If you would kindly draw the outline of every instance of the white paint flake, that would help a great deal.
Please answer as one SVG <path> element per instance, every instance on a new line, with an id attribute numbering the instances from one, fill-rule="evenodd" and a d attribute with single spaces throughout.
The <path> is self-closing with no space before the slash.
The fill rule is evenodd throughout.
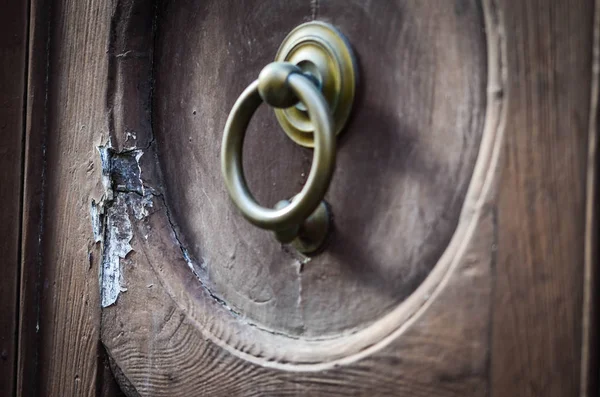
<path id="1" fill-rule="evenodd" d="M 104 188 L 105 194 L 104 200 L 109 201 L 113 199 L 113 193 L 110 175 L 111 166 L 110 161 L 110 152 L 111 148 L 109 144 L 97 147 L 99 152 L 101 161 L 102 179 L 102 183 Z"/>
<path id="2" fill-rule="evenodd" d="M 138 220 L 142 220 L 150 214 L 149 209 L 153 207 L 153 198 L 151 195 L 147 195 L 135 200 L 131 203 L 134 216 Z"/>
<path id="3" fill-rule="evenodd" d="M 149 209 L 154 206 L 152 193 L 146 194 L 145 186 L 141 178 L 141 167 L 139 162 L 144 153 L 141 149 L 131 148 L 121 152 L 115 152 L 109 142 L 97 148 L 100 156 L 104 193 L 99 202 L 92 200 L 90 208 L 90 212 L 94 241 L 102 243 L 102 263 L 100 269 L 101 303 L 102 308 L 115 304 L 120 293 L 128 291 L 122 276 L 121 267 L 127 263 L 125 259 L 132 250 L 131 241 L 133 237 L 132 221 L 141 220 L 150 214 Z M 134 133 L 131 137 L 135 139 Z"/>
<path id="4" fill-rule="evenodd" d="M 94 242 L 102 242 L 103 227 L 103 223 L 102 218 L 104 210 L 103 204 L 102 202 L 98 203 L 93 199 L 90 206 L 90 217 L 92 225 L 92 229 L 94 238 Z"/>
<path id="5" fill-rule="evenodd" d="M 127 198 L 125 195 L 117 195 L 112 205 L 108 208 L 107 213 L 106 234 L 104 242 L 104 249 L 102 262 L 101 287 L 101 304 L 103 308 L 107 307 L 115 303 L 119 294 L 122 290 L 121 283 L 121 270 L 120 263 L 132 249 L 130 243 L 133 237 L 132 228 L 127 209 L 128 209 Z"/>

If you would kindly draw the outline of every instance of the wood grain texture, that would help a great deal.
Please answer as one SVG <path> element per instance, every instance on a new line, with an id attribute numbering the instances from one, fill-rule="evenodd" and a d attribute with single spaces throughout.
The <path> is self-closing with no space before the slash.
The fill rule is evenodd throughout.
<path id="1" fill-rule="evenodd" d="M 103 2 L 32 1 L 29 52 L 30 64 L 27 85 L 27 102 L 23 228 L 23 256 L 19 330 L 19 355 L 17 385 L 17 396 L 51 395 L 70 396 L 115 396 L 122 395 L 112 378 L 99 337 L 100 320 L 98 268 L 95 258 L 100 258 L 100 247 L 95 243 L 91 231 L 89 210 L 91 198 L 101 195 L 98 173 L 101 167 L 94 164 L 97 154 L 96 146 L 108 139 L 108 118 L 105 105 L 107 78 L 107 45 L 109 41 L 111 4 Z"/>
<path id="2" fill-rule="evenodd" d="M 25 84 L 26 70 L 28 7 L 25 1 L 1 0 L 0 5 L 0 67 L 0 245 L 1 270 L 0 289 L 0 395 L 13 395 L 16 361 L 18 303 L 17 305 L 19 276 L 21 217 L 22 156 L 24 131 Z"/>
<path id="3" fill-rule="evenodd" d="M 599 105 L 600 97 L 600 2 L 596 2 L 595 7 L 594 17 L 591 89 L 588 141 L 588 153 L 586 183 L 586 208 L 585 255 L 583 310 L 582 326 L 583 330 L 580 396 L 593 396 L 597 394 L 600 374 L 598 370 L 599 356 L 598 347 L 600 342 L 598 336 L 600 287 L 598 269 L 598 254 L 599 228 L 597 207 L 598 203 L 599 181 L 600 162 L 598 158 Z"/>
<path id="4" fill-rule="evenodd" d="M 460 250 L 432 294 L 411 294 L 425 300 L 420 309 L 384 340 L 333 362 L 309 361 L 317 355 L 310 348 L 348 352 L 355 339 L 341 347 L 336 340 L 309 340 L 263 329 L 248 323 L 244 311 L 233 310 L 222 298 L 206 290 L 206 272 L 187 255 L 183 231 L 175 225 L 177 218 L 159 183 L 151 186 L 151 196 L 142 197 L 136 192 L 123 190 L 120 197 L 134 227 L 133 250 L 121 264 L 126 291 L 121 293 L 116 304 L 102 310 L 102 337 L 127 395 L 294 396 L 378 395 L 456 396 L 574 396 L 580 391 L 583 338 L 584 247 L 586 235 L 586 186 L 589 166 L 590 83 L 592 74 L 593 2 L 556 1 L 533 3 L 488 0 L 483 2 L 488 66 L 487 107 L 482 146 L 494 149 L 479 158 L 491 165 L 475 169 L 470 185 L 478 194 L 467 201 L 461 215 L 472 221 L 469 233 L 460 236 Z M 312 2 L 309 15 L 314 18 L 327 7 L 328 2 Z M 130 92 L 134 103 L 144 99 L 144 89 Z M 150 161 L 161 139 L 157 136 L 148 149 Z M 152 161 L 141 168 L 156 177 Z M 465 2 L 457 1 L 453 12 L 464 11 Z M 184 62 L 170 51 L 177 70 Z M 177 172 L 163 172 L 162 177 L 182 177 Z M 205 53 L 211 56 L 225 56 L 214 49 Z M 200 116 L 212 121 L 212 112 Z M 197 160 L 211 162 L 207 155 Z"/>
<path id="5" fill-rule="evenodd" d="M 423 283 L 432 293 L 413 294 L 420 302 L 413 305 L 424 308 L 406 321 L 406 325 L 349 358 L 342 357 L 339 363 L 304 362 L 305 366 L 298 366 L 293 360 L 311 359 L 311 342 L 318 350 L 337 350 L 344 356 L 345 339 L 308 341 L 266 331 L 248 324 L 246 320 L 205 288 L 202 275 L 186 255 L 160 186 L 151 187 L 151 197 L 141 197 L 140 192 L 123 190 L 117 193 L 134 229 L 131 252 L 121 264 L 124 285 L 127 290 L 121 293 L 116 304 L 105 308 L 102 315 L 102 339 L 123 377 L 119 377 L 129 395 L 232 395 L 237 396 L 268 395 L 437 395 L 444 396 L 463 395 L 484 396 L 488 386 L 488 343 L 492 282 L 490 274 L 495 230 L 491 201 L 495 177 L 503 106 L 502 83 L 499 76 L 501 55 L 497 47 L 498 20 L 486 15 L 487 34 L 491 39 L 493 50 L 487 60 L 493 77 L 488 80 L 487 113 L 483 163 L 490 166 L 478 167 L 470 186 L 471 194 L 460 219 L 470 226 L 454 246 L 458 253 L 444 266 L 437 266 L 438 284 Z M 131 94 L 143 95 L 144 91 L 140 90 Z"/>
<path id="6" fill-rule="evenodd" d="M 39 392 L 54 395 L 74 395 L 90 396 L 96 393 L 96 378 L 98 374 L 99 291 L 97 271 L 92 258 L 100 252 L 93 244 L 89 220 L 89 199 L 93 196 L 96 183 L 89 178 L 95 171 L 92 160 L 95 155 L 95 143 L 107 130 L 103 87 L 106 83 L 106 53 L 109 25 L 110 3 L 96 2 L 58 1 L 52 3 L 50 39 L 49 46 L 47 109 L 48 113 L 45 180 L 46 186 L 44 201 L 44 232 L 42 238 L 42 271 L 39 322 L 40 346 L 38 356 Z"/>
<path id="7" fill-rule="evenodd" d="M 136 235 L 145 236 L 132 241 L 134 250 L 123 267 L 128 291 L 120 295 L 118 303 L 103 310 L 102 339 L 128 382 L 128 396 L 187 396 L 191 395 L 224 396 L 357 396 L 369 395 L 386 396 L 404 395 L 427 396 L 484 396 L 487 388 L 487 357 L 486 350 L 491 286 L 489 253 L 493 238 L 492 212 L 486 211 L 478 223 L 478 234 L 470 245 L 448 286 L 432 304 L 427 314 L 403 335 L 379 351 L 349 365 L 341 365 L 324 371 L 285 371 L 249 362 L 229 353 L 197 330 L 203 327 L 234 337 L 230 328 L 219 329 L 219 323 L 207 317 L 200 319 L 192 317 L 190 305 L 221 305 L 206 298 L 189 300 L 182 291 L 177 297 L 163 287 L 164 279 L 176 273 L 187 274 L 187 283 L 180 284 L 182 288 L 195 290 L 198 296 L 206 292 L 189 272 L 181 255 L 169 248 L 170 242 L 156 237 L 168 235 L 168 230 L 159 230 L 166 211 L 159 198 L 153 203 L 154 212 L 140 223 Z M 127 197 L 133 204 L 140 198 L 131 192 Z M 257 351 L 249 339 L 247 345 L 237 347 Z M 165 257 L 158 257 L 160 251 Z"/>
<path id="8" fill-rule="evenodd" d="M 308 1 L 215 1 L 163 2 L 158 9 L 155 70 L 154 126 L 167 200 L 182 243 L 204 273 L 206 288 L 260 328 L 307 338 L 324 338 L 357 331 L 384 315 L 413 293 L 439 260 L 456 229 L 481 142 L 485 109 L 486 62 L 484 22 L 478 1 L 463 1 L 458 9 L 453 2 L 443 2 L 436 8 L 417 2 L 321 1 L 314 10 Z M 308 260 L 277 243 L 269 233 L 249 224 L 232 204 L 223 185 L 218 157 L 225 120 L 234 101 L 265 65 L 272 61 L 282 40 L 292 28 L 312 18 L 332 23 L 346 35 L 358 58 L 360 82 L 352 119 L 338 141 L 336 170 L 326 198 L 333 211 L 336 226 L 328 248 L 322 254 Z M 252 120 L 244 144 L 244 169 L 251 191 L 263 205 L 270 206 L 299 192 L 309 171 L 313 151 L 300 148 L 284 135 L 272 111 L 263 105 Z"/>
<path id="9" fill-rule="evenodd" d="M 18 389 L 21 395 L 115 395 L 98 340 L 100 334 L 127 395 L 292 396 L 404 395 L 427 396 L 575 396 L 580 390 L 583 324 L 584 253 L 589 167 L 590 84 L 592 73 L 593 1 L 484 1 L 488 60 L 486 127 L 507 132 L 501 165 L 502 177 L 497 202 L 489 186 L 496 175 L 473 173 L 481 193 L 462 214 L 475 222 L 461 252 L 419 313 L 405 322 L 408 326 L 358 357 L 324 367 L 298 368 L 284 359 L 305 341 L 258 330 L 216 296 L 211 296 L 184 255 L 160 182 L 149 104 L 153 35 L 152 10 L 135 1 L 115 2 L 59 0 L 33 3 L 32 14 L 30 57 L 45 62 L 35 62 L 29 72 L 27 118 L 22 290 Z M 132 252 L 121 262 L 125 289 L 115 305 L 103 309 L 100 329 L 98 270 L 102 248 L 93 242 L 89 212 L 90 200 L 102 196 L 101 173 L 96 147 L 111 138 L 118 154 L 129 147 L 132 132 L 136 134 L 134 148 L 144 148 L 140 179 L 145 197 L 125 188 L 120 192 L 135 227 Z M 309 19 L 325 15 L 329 2 L 308 2 L 302 15 Z M 453 12 L 461 13 L 468 2 L 456 1 Z M 46 23 L 51 26 L 43 41 Z"/>
<path id="10" fill-rule="evenodd" d="M 582 347 L 582 307 L 586 205 L 586 181 L 588 166 L 588 131 L 590 103 L 594 1 L 497 1 L 506 21 L 507 65 L 509 107 L 506 130 L 505 160 L 497 216 L 498 241 L 491 355 L 492 396 L 576 396 L 580 390 L 580 367 Z"/>

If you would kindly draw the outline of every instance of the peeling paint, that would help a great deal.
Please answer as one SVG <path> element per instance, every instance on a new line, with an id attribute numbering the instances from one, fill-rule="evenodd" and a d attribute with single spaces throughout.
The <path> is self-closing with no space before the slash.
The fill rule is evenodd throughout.
<path id="1" fill-rule="evenodd" d="M 129 217 L 127 199 L 126 195 L 117 195 L 113 203 L 107 210 L 106 232 L 105 232 L 103 256 L 101 269 L 102 273 L 101 278 L 101 304 L 103 308 L 111 305 L 115 303 L 121 290 L 121 275 L 120 260 L 125 258 L 132 250 L 130 243 L 133 237 L 132 226 Z"/>
<path id="2" fill-rule="evenodd" d="M 108 307 L 116 302 L 120 293 L 127 291 L 123 281 L 121 268 L 127 255 L 133 250 L 130 243 L 133 237 L 133 229 L 130 214 L 137 220 L 141 220 L 150 214 L 149 209 L 153 207 L 153 193 L 147 194 L 141 176 L 141 168 L 139 162 L 144 153 L 141 149 L 133 148 L 120 152 L 115 152 L 110 143 L 97 148 L 100 156 L 104 194 L 99 202 L 92 200 L 90 207 L 90 215 L 95 242 L 102 242 L 102 260 L 100 271 L 101 307 Z"/>
<path id="3" fill-rule="evenodd" d="M 153 195 L 147 195 L 138 199 L 131 203 L 134 216 L 137 220 L 141 220 L 148 216 L 150 213 L 148 209 L 153 207 Z"/>
<path id="4" fill-rule="evenodd" d="M 138 179 L 140 183 L 141 191 L 142 196 L 146 195 L 145 194 L 144 184 L 142 180 L 142 169 L 140 164 L 140 160 L 144 153 L 142 150 L 136 150 L 137 151 L 134 151 L 135 155 L 134 157 L 135 159 L 135 163 L 137 167 L 138 175 Z"/>
<path id="5" fill-rule="evenodd" d="M 103 224 L 104 206 L 102 202 L 98 203 L 93 199 L 90 206 L 90 217 L 92 225 L 92 229 L 94 238 L 94 242 L 98 243 L 102 241 L 103 229 Z"/>
<path id="6" fill-rule="evenodd" d="M 112 149 L 109 144 L 97 147 L 100 157 L 101 161 L 102 179 L 102 184 L 104 188 L 105 193 L 104 200 L 109 201 L 113 199 L 113 195 L 111 178 L 110 173 L 111 169 L 110 152 Z"/>
<path id="7" fill-rule="evenodd" d="M 201 279 L 200 273 L 196 270 L 196 266 L 191 257 L 188 250 L 187 249 L 180 246 L 183 254 L 184 259 L 186 262 L 189 268 L 192 272 L 196 278 Z"/>
<path id="8" fill-rule="evenodd" d="M 112 187 L 115 191 L 126 192 L 134 192 L 143 196 L 145 193 L 144 185 L 141 176 L 141 169 L 139 161 L 143 154 L 142 149 L 134 149 L 119 153 L 112 153 L 110 156 L 110 179 L 112 183 Z"/>

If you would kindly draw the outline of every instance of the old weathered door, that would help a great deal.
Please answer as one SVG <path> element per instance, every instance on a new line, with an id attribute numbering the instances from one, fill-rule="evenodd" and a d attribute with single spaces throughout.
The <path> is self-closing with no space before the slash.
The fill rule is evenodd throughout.
<path id="1" fill-rule="evenodd" d="M 124 393 L 131 396 L 590 396 L 595 387 L 594 328 L 596 123 L 599 49 L 597 5 L 590 1 L 454 0 L 450 1 L 282 0 L 77 1 L 39 0 L 31 5 L 30 47 L 41 51 L 32 55 L 29 82 L 31 125 L 27 132 L 21 316 L 34 316 L 35 322 L 22 321 L 18 391 L 23 394 L 79 395 L 110 394 L 102 351 Z M 292 29 L 309 21 L 321 21 L 341 32 L 355 57 L 356 85 L 348 121 L 335 141 L 335 168 L 325 197 L 332 220 L 324 247 L 309 256 L 246 220 L 229 196 L 222 170 L 224 129 L 237 98 L 275 58 L 281 44 Z M 251 192 L 260 204 L 270 208 L 300 192 L 309 177 L 314 150 L 298 144 L 284 133 L 271 107 L 262 104 L 247 127 L 241 163 Z M 303 76 L 318 97 L 328 81 Z M 37 196 L 29 190 L 38 183 L 45 189 Z M 308 102 L 309 112 L 323 108 Z M 43 206 L 31 207 L 42 196 Z"/>

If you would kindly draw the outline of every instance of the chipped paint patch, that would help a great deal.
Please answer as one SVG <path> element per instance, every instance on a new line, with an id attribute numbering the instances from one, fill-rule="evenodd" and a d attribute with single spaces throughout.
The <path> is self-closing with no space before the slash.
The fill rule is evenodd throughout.
<path id="1" fill-rule="evenodd" d="M 107 218 L 101 272 L 101 304 L 103 308 L 107 307 L 115 303 L 121 290 L 121 272 L 120 261 L 125 258 L 132 250 L 130 243 L 133 237 L 132 226 L 129 217 L 127 199 L 125 195 L 117 195 L 114 201 L 107 211 Z"/>
<path id="2" fill-rule="evenodd" d="M 101 306 L 104 308 L 116 303 L 120 293 L 127 291 L 122 278 L 121 268 L 127 255 L 133 250 L 130 243 L 133 237 L 133 229 L 129 213 L 137 220 L 141 220 L 150 214 L 149 209 L 153 207 L 153 193 L 146 194 L 146 190 L 141 177 L 141 168 L 139 162 L 144 153 L 141 149 L 133 148 L 118 153 L 111 147 L 110 142 L 97 148 L 100 156 L 104 194 L 99 202 L 92 200 L 90 207 L 90 212 L 94 241 L 102 243 L 102 260 L 100 271 Z"/>
<path id="3" fill-rule="evenodd" d="M 102 241 L 103 229 L 103 224 L 104 206 L 102 202 L 98 203 L 93 199 L 90 206 L 90 217 L 92 225 L 92 229 L 94 238 L 94 242 L 98 243 Z"/>
<path id="4" fill-rule="evenodd" d="M 109 144 L 97 147 L 100 157 L 101 162 L 102 178 L 102 184 L 104 188 L 105 193 L 103 199 L 105 201 L 109 201 L 113 199 L 113 195 L 111 177 L 111 153 L 112 149 Z"/>
<path id="5" fill-rule="evenodd" d="M 135 200 L 131 203 L 134 216 L 138 220 L 142 220 L 150 214 L 149 209 L 153 207 L 153 195 L 147 195 L 142 197 Z"/>
<path id="6" fill-rule="evenodd" d="M 142 196 L 145 194 L 145 190 L 143 182 L 141 178 L 141 168 L 139 162 L 140 158 L 144 155 L 142 149 L 135 149 L 120 153 L 112 153 L 110 157 L 110 179 L 112 183 L 112 188 L 118 192 L 135 192 Z"/>

